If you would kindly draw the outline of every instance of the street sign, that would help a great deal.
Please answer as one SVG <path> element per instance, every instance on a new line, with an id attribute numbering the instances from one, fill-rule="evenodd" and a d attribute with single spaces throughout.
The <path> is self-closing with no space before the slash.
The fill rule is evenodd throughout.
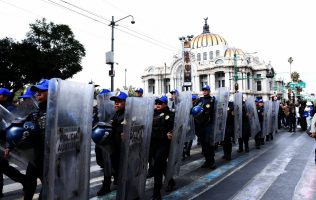
<path id="1" fill-rule="evenodd" d="M 302 87 L 300 88 L 305 88 L 306 86 L 306 82 L 298 82 L 298 86 Z"/>
<path id="2" fill-rule="evenodd" d="M 291 82 L 289 86 L 292 90 L 293 89 L 297 86 L 299 85 L 296 83 Z"/>

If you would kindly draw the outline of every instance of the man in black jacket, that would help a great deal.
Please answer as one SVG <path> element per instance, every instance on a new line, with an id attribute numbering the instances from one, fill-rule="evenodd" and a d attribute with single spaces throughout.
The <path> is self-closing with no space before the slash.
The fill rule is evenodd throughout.
<path id="1" fill-rule="evenodd" d="M 154 174 L 154 183 L 153 200 L 161 200 L 161 195 L 160 191 L 162 187 L 162 182 L 163 174 L 165 173 L 167 165 L 167 160 L 169 153 L 172 136 L 172 132 L 174 123 L 174 113 L 169 110 L 168 103 L 168 99 L 165 95 L 155 100 L 155 107 L 153 119 L 151 139 L 150 150 L 150 156 L 154 162 L 153 168 Z"/>

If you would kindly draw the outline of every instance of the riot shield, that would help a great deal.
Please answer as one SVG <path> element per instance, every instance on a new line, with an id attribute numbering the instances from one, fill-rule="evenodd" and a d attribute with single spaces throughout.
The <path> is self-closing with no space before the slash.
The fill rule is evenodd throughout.
<path id="1" fill-rule="evenodd" d="M 243 101 L 242 93 L 239 92 L 234 94 L 234 140 L 236 144 L 237 140 L 237 139 L 242 137 L 242 99 Z"/>
<path id="2" fill-rule="evenodd" d="M 154 107 L 154 98 L 150 97 L 128 97 L 126 103 L 123 131 L 124 132 L 122 137 L 119 179 L 117 194 L 117 199 L 123 200 L 134 199 L 143 199 L 145 192 L 148 159 L 149 153 Z"/>
<path id="3" fill-rule="evenodd" d="M 274 132 L 275 134 L 278 128 L 278 117 L 279 105 L 279 101 L 273 101 L 271 102 L 272 104 L 271 108 L 272 106 L 271 119 L 271 128 L 270 133 L 274 134 Z"/>
<path id="4" fill-rule="evenodd" d="M 267 100 L 264 103 L 264 112 L 262 128 L 262 137 L 263 137 L 269 134 L 270 133 L 269 129 L 270 131 L 271 123 L 271 101 Z"/>
<path id="5" fill-rule="evenodd" d="M 214 143 L 219 142 L 224 140 L 226 124 L 227 112 L 228 103 L 229 99 L 229 92 L 228 88 L 222 87 L 223 88 L 219 88 L 216 92 L 217 94 L 216 96 L 214 118 L 214 137 L 213 139 Z"/>
<path id="6" fill-rule="evenodd" d="M 44 174 L 42 186 L 43 190 L 43 199 L 58 199 L 62 200 L 69 199 L 88 199 L 89 195 L 90 147 L 90 136 L 92 128 L 92 120 L 93 96 L 94 88 L 92 84 L 85 84 L 57 79 L 51 79 L 49 83 L 46 120 L 45 133 L 44 169 Z"/>
<path id="7" fill-rule="evenodd" d="M 103 94 L 99 94 L 97 97 L 98 114 L 98 118 L 99 122 L 104 122 L 110 125 L 111 125 L 111 121 L 114 115 L 115 115 L 114 103 L 115 102 L 110 100 L 110 97 L 114 95 L 112 92 L 108 92 L 110 93 Z M 110 159 L 111 153 L 111 145 L 109 142 L 105 142 L 101 144 L 96 144 L 102 151 L 103 164 L 103 168 L 104 176 L 111 176 L 112 174 L 112 170 L 111 157 Z M 107 136 L 110 137 L 110 136 L 111 135 Z"/>
<path id="8" fill-rule="evenodd" d="M 169 180 L 175 176 L 179 174 L 181 163 L 181 156 L 183 152 L 183 148 L 186 135 L 187 132 L 189 128 L 190 111 L 192 106 L 191 96 L 191 92 L 187 91 L 186 91 L 184 92 L 179 93 L 179 100 L 177 105 L 176 103 L 175 114 L 174 124 L 173 131 L 172 135 L 173 134 L 170 147 L 168 158 L 167 167 L 165 178 L 165 184 L 168 184 Z"/>
<path id="9" fill-rule="evenodd" d="M 246 103 L 246 107 L 247 115 L 249 120 L 251 132 L 251 135 L 254 139 L 255 137 L 255 135 L 261 131 L 260 124 L 256 108 L 255 103 L 254 97 L 250 96 L 251 97 L 248 97 L 245 103 Z"/>
<path id="10" fill-rule="evenodd" d="M 0 126 L 1 124 L 1 129 L 4 129 L 10 125 L 12 121 L 16 118 L 13 114 L 1 105 L 0 106 L 0 119 L 1 121 Z"/>
<path id="11" fill-rule="evenodd" d="M 190 114 L 189 120 L 189 124 L 186 134 L 185 142 L 187 142 L 195 139 L 195 128 L 194 117 L 191 115 Z"/>
<path id="12" fill-rule="evenodd" d="M 110 122 L 112 119 L 115 113 L 114 105 L 114 101 L 111 101 L 110 98 L 112 96 L 114 96 L 114 94 L 110 92 L 109 93 L 103 94 L 99 94 L 97 97 L 98 115 L 98 120 L 102 122 Z"/>

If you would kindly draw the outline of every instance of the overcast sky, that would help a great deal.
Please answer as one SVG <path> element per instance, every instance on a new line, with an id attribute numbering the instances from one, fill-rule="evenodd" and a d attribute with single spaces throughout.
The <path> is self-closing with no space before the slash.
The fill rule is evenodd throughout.
<path id="1" fill-rule="evenodd" d="M 316 18 L 315 3 L 311 0 L 298 1 L 294 0 L 283 1 L 269 0 L 262 1 L 256 0 L 197 0 L 193 1 L 179 0 L 162 0 L 158 1 L 144 0 L 67 0 L 63 1 L 57 0 L 0 0 L 0 38 L 11 37 L 19 41 L 24 38 L 30 23 L 34 23 L 36 19 L 46 18 L 56 24 L 68 24 L 77 38 L 84 46 L 86 50 L 86 57 L 82 60 L 83 70 L 74 76 L 74 81 L 87 82 L 91 80 L 105 88 L 110 88 L 110 79 L 108 75 L 109 65 L 105 65 L 105 52 L 111 51 L 111 28 L 109 24 L 113 15 L 115 21 L 129 15 L 134 15 L 135 24 L 130 24 L 131 18 L 127 18 L 119 22 L 114 32 L 115 40 L 114 44 L 115 60 L 118 64 L 115 67 L 115 88 L 121 88 L 125 83 L 125 68 L 127 77 L 126 81 L 128 86 L 142 87 L 141 76 L 145 68 L 152 66 L 163 66 L 165 62 L 169 65 L 172 61 L 173 55 L 179 52 L 181 45 L 178 37 L 192 35 L 196 36 L 202 33 L 204 20 L 207 16 L 211 32 L 218 34 L 225 38 L 229 46 L 239 48 L 247 52 L 258 52 L 257 55 L 261 61 L 270 62 L 278 74 L 288 81 L 290 68 L 288 57 L 294 57 L 291 70 L 300 72 L 300 78 L 306 82 L 306 92 L 316 92 L 315 61 L 316 31 L 313 27 Z M 96 17 L 70 5 L 74 5 L 100 16 Z M 69 10 L 70 8 L 90 17 L 89 18 Z M 53 2 L 57 3 L 69 8 L 59 6 Z"/>

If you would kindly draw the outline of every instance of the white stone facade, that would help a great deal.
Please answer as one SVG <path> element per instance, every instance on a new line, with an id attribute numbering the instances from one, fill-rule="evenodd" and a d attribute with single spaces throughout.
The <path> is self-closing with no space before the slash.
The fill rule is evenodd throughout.
<path id="1" fill-rule="evenodd" d="M 175 55 L 172 63 L 167 66 L 151 66 L 146 68 L 142 76 L 143 85 L 145 93 L 157 95 L 165 94 L 174 89 L 181 91 L 186 90 L 190 90 L 194 93 L 200 94 L 203 85 L 210 85 L 211 91 L 215 91 L 219 87 L 229 87 L 232 94 L 235 90 L 234 84 L 235 66 L 237 66 L 239 91 L 244 93 L 246 97 L 249 95 L 260 96 L 264 99 L 268 99 L 272 96 L 275 95 L 273 89 L 274 80 L 270 78 L 266 78 L 266 75 L 272 67 L 270 63 L 261 62 L 254 54 L 246 53 L 240 49 L 229 47 L 225 39 L 216 34 L 210 33 L 208 28 L 207 19 L 205 19 L 205 23 L 203 29 L 203 33 L 193 38 L 188 41 L 190 46 L 182 49 L 190 52 L 191 58 L 191 87 L 184 86 L 184 68 L 182 55 Z"/>

